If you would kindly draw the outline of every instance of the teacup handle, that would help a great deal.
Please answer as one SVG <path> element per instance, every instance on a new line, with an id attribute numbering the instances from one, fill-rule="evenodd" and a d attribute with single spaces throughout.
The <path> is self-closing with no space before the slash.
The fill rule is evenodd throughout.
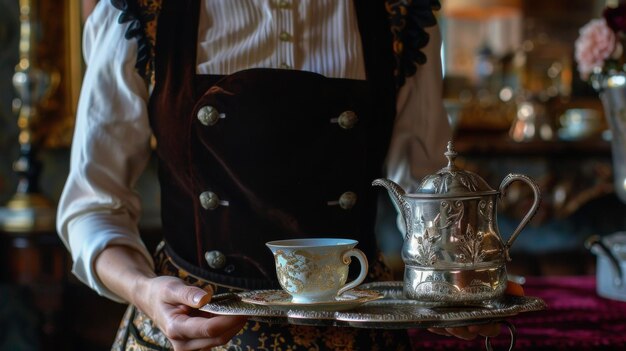
<path id="1" fill-rule="evenodd" d="M 511 235 L 505 246 L 505 256 L 508 262 L 510 261 L 509 250 L 515 240 L 522 230 L 535 215 L 539 207 L 541 200 L 540 190 L 537 184 L 528 176 L 520 174 L 508 174 L 503 180 L 499 188 L 501 197 L 504 196 L 506 190 L 513 181 L 521 181 L 529 185 L 533 192 L 534 196 L 533 204 L 524 217 L 518 226 Z"/>
<path id="2" fill-rule="evenodd" d="M 344 264 L 348 265 L 351 261 L 351 257 L 355 257 L 359 260 L 361 269 L 358 277 L 354 280 L 348 283 L 341 288 L 336 294 L 339 295 L 346 291 L 351 289 L 361 284 L 366 277 L 368 272 L 368 262 L 365 254 L 361 250 L 353 248 L 344 252 L 342 255 L 342 260 Z"/>

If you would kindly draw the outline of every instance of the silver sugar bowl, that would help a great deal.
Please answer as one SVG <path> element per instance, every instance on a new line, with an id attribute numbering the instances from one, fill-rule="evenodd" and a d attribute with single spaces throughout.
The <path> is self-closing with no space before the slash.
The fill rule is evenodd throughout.
<path id="1" fill-rule="evenodd" d="M 498 190 L 492 189 L 483 178 L 472 172 L 463 170 L 455 165 L 456 154 L 450 141 L 445 154 L 449 164 L 437 173 L 424 177 L 415 193 L 407 193 L 397 184 L 387 179 L 376 179 L 372 184 L 386 188 L 403 218 L 406 229 L 402 251 L 402 258 L 405 264 L 404 291 L 405 298 L 445 305 L 475 303 L 498 298 L 504 293 L 507 283 L 506 262 L 510 261 L 509 249 L 521 231 L 533 217 L 540 205 L 540 190 L 532 179 L 524 175 L 510 174 L 503 179 Z M 496 213 L 496 202 L 505 192 L 511 182 L 522 181 L 532 188 L 534 199 L 532 206 L 508 240 L 504 242 L 497 228 Z"/>

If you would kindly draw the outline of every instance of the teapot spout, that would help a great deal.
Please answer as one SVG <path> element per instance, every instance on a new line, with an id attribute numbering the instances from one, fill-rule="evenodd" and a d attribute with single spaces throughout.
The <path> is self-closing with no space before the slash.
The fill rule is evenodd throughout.
<path id="1" fill-rule="evenodd" d="M 411 232 L 412 228 L 412 220 L 410 204 L 403 198 L 406 193 L 404 189 L 396 183 L 392 181 L 387 179 L 380 178 L 372 181 L 372 186 L 381 186 L 386 188 L 397 209 L 403 218 L 406 229 L 405 233 L 407 235 Z"/>

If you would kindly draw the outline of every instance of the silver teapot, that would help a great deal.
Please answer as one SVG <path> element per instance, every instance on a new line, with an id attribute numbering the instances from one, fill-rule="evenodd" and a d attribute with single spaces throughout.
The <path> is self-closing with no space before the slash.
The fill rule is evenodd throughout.
<path id="1" fill-rule="evenodd" d="M 450 141 L 445 154 L 449 164 L 435 174 L 424 177 L 415 193 L 407 193 L 399 185 L 388 179 L 375 179 L 371 185 L 385 187 L 403 217 L 406 230 L 401 256 L 405 264 L 403 292 L 406 298 L 445 305 L 483 302 L 498 298 L 504 293 L 507 283 L 506 262 L 510 260 L 509 249 L 521 231 L 536 213 L 540 203 L 540 190 L 532 179 L 524 175 L 510 174 L 503 179 L 498 191 L 494 190 L 478 175 L 461 169 L 455 165 L 456 154 Z M 522 181 L 530 186 L 534 195 L 534 203 L 505 244 L 498 230 L 496 220 L 496 202 L 505 192 L 511 182 Z"/>

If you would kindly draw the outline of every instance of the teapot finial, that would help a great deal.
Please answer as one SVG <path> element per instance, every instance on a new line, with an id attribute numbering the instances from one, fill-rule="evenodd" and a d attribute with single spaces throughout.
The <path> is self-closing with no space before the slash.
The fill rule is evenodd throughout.
<path id="1" fill-rule="evenodd" d="M 448 170 L 455 170 L 458 168 L 455 164 L 455 160 L 458 154 L 454 149 L 454 146 L 452 141 L 448 141 L 447 147 L 447 151 L 444 154 L 445 156 L 448 160 L 448 164 L 447 166 Z"/>

